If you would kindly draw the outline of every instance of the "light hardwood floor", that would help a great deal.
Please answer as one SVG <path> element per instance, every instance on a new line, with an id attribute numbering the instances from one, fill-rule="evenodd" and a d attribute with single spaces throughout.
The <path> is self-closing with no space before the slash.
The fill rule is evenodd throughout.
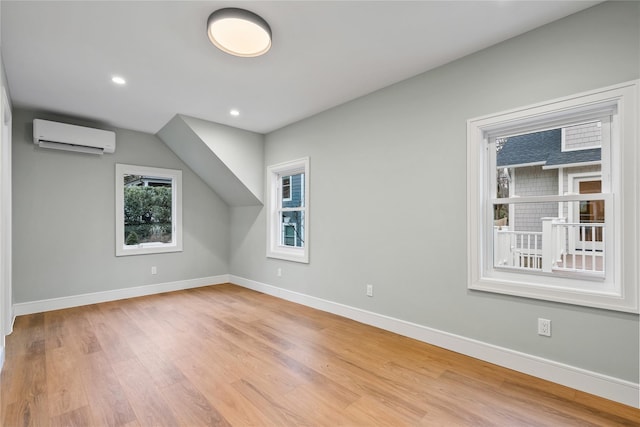
<path id="1" fill-rule="evenodd" d="M 232 285 L 220 285 L 19 317 L 7 342 L 6 360 L 1 379 L 1 420 L 4 426 L 206 426 L 211 425 L 258 426 L 295 425 L 318 426 L 417 426 L 495 425 L 499 426 L 640 425 L 640 411 L 362 324 Z"/>

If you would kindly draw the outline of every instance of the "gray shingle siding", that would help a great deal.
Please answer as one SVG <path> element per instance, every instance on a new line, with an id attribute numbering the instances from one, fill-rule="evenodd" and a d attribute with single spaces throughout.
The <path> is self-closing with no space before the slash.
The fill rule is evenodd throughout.
<path id="1" fill-rule="evenodd" d="M 292 207 L 297 207 L 301 206 L 302 194 L 302 177 L 301 173 L 296 175 L 292 175 L 291 178 L 290 193 L 291 191 L 291 200 L 287 201 L 283 201 L 283 207 L 287 208 Z"/>
<path id="2" fill-rule="evenodd" d="M 555 170 L 544 170 L 538 166 L 524 167 L 515 169 L 512 184 L 513 194 L 519 196 L 534 196 L 553 195 L 558 194 L 558 172 Z M 513 230 L 520 231 L 542 231 L 542 223 L 541 219 L 544 217 L 556 217 L 558 213 L 558 203 L 526 203 L 514 205 L 513 226 Z"/>
<path id="3" fill-rule="evenodd" d="M 591 122 L 589 123 L 585 123 L 564 128 L 564 148 L 567 150 L 592 148 L 596 148 L 601 144 L 602 136 L 602 128 L 595 122 Z"/>

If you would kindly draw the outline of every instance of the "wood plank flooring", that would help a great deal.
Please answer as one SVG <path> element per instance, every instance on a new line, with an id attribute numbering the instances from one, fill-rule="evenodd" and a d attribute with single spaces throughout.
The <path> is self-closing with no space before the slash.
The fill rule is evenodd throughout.
<path id="1" fill-rule="evenodd" d="M 5 427 L 38 426 L 274 426 L 286 425 L 325 426 L 586 426 L 640 425 L 640 410 L 625 406 L 345 319 L 236 286 L 227 284 L 18 317 L 13 334 L 7 337 L 6 360 L 0 382 L 0 420 Z"/>

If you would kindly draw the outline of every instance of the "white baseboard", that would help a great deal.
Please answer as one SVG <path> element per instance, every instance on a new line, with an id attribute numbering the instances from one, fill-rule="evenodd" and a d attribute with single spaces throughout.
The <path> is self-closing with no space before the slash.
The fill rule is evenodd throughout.
<path id="1" fill-rule="evenodd" d="M 5 346 L 0 346 L 0 375 L 2 372 L 2 370 L 4 366 L 5 356 Z"/>
<path id="2" fill-rule="evenodd" d="M 13 308 L 15 316 L 37 313 L 80 306 L 124 299 L 192 288 L 225 283 L 229 283 L 229 275 L 223 275 L 178 281 L 147 285 L 93 293 L 28 302 L 14 304 Z"/>
<path id="3" fill-rule="evenodd" d="M 459 353 L 582 391 L 631 406 L 636 408 L 640 408 L 640 384 L 632 382 L 509 349 L 398 319 L 296 292 L 236 276 L 230 275 L 230 282 L 241 286 L 317 309 L 335 314 Z"/>

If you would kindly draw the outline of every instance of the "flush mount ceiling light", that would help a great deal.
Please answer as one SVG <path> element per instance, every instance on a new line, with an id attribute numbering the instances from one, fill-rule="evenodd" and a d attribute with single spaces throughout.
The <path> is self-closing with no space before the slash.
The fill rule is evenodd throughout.
<path id="1" fill-rule="evenodd" d="M 271 48 L 271 30 L 267 22 L 259 16 L 247 10 L 236 8 L 224 8 L 214 12 L 209 16 L 207 26 L 207 33 L 210 40 L 214 45 L 223 51 L 232 55 L 243 57 L 256 57 L 264 54 Z"/>

